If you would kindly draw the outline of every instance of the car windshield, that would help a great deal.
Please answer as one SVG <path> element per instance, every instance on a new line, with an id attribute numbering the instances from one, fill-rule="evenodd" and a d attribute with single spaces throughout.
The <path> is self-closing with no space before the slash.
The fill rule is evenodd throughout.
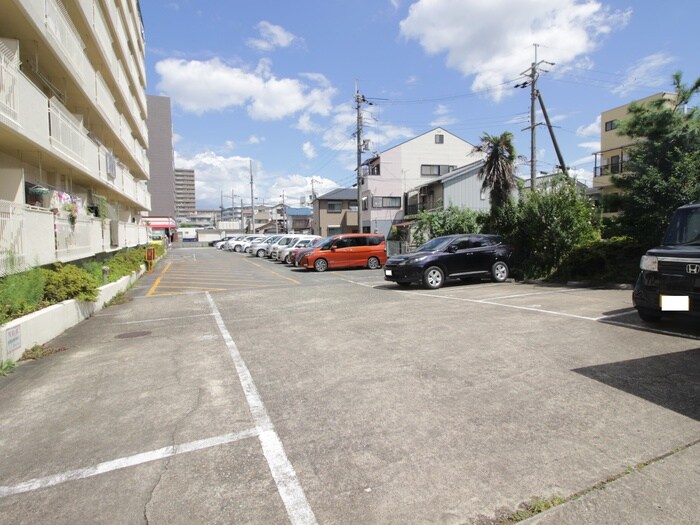
<path id="1" fill-rule="evenodd" d="M 667 230 L 664 240 L 664 245 L 700 245 L 700 207 L 679 208 L 675 213 Z"/>
<path id="2" fill-rule="evenodd" d="M 432 251 L 437 251 L 442 250 L 455 238 L 451 237 L 440 237 L 433 239 L 422 245 L 416 250 L 417 252 Z"/>

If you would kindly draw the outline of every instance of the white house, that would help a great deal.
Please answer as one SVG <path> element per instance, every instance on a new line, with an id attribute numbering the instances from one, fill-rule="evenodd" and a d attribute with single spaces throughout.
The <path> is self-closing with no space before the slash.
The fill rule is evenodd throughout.
<path id="1" fill-rule="evenodd" d="M 147 242 L 146 226 L 141 222 L 141 213 L 150 209 L 150 195 L 145 184 L 149 178 L 144 33 L 137 0 L 82 0 L 78 2 L 10 0 L 0 0 L 0 275 L 29 267 L 59 261 L 68 261 Z"/>
<path id="2" fill-rule="evenodd" d="M 404 195 L 414 188 L 427 184 L 446 175 L 461 166 L 465 166 L 483 158 L 483 153 L 476 152 L 474 145 L 439 127 L 434 129 L 382 152 L 364 162 L 360 186 L 362 227 L 363 232 L 376 232 L 387 235 L 392 225 L 402 222 L 406 214 L 406 204 Z"/>

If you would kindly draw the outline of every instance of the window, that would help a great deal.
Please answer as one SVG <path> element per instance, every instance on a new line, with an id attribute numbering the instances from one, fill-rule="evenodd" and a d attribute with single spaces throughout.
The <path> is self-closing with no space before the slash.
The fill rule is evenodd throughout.
<path id="1" fill-rule="evenodd" d="M 435 144 L 443 144 L 444 142 L 444 135 L 442 134 L 436 134 L 435 137 Z"/>
<path id="2" fill-rule="evenodd" d="M 357 212 L 357 201 L 349 201 L 349 211 Z"/>
<path id="3" fill-rule="evenodd" d="M 610 157 L 610 172 L 614 174 L 620 173 L 620 157 L 619 155 L 615 155 Z"/>
<path id="4" fill-rule="evenodd" d="M 327 209 L 328 213 L 341 213 L 342 209 L 342 202 L 340 201 L 329 201 L 327 205 Z"/>
<path id="5" fill-rule="evenodd" d="M 372 197 L 372 208 L 401 208 L 401 197 L 378 197 Z"/>
<path id="6" fill-rule="evenodd" d="M 437 176 L 446 174 L 457 168 L 453 165 L 421 165 L 421 176 Z"/>
<path id="7" fill-rule="evenodd" d="M 606 122 L 605 123 L 605 131 L 611 131 L 617 128 L 618 126 L 618 120 L 611 120 Z"/>
<path id="8" fill-rule="evenodd" d="M 328 236 L 336 235 L 342 233 L 342 228 L 339 226 L 328 226 L 327 232 Z"/>
<path id="9" fill-rule="evenodd" d="M 367 238 L 368 239 L 367 244 L 370 246 L 377 246 L 381 244 L 383 240 L 383 237 L 379 236 L 372 236 Z"/>

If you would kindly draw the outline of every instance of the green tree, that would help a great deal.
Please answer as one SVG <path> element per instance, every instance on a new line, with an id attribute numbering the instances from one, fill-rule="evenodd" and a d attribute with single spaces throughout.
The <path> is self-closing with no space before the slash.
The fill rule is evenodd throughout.
<path id="1" fill-rule="evenodd" d="M 618 132 L 639 141 L 630 151 L 630 157 L 624 174 L 613 177 L 613 181 L 621 190 L 619 228 L 620 232 L 648 245 L 658 244 L 674 210 L 681 205 L 700 199 L 700 113 L 697 108 L 686 109 L 692 97 L 700 91 L 700 78 L 695 81 L 691 87 L 685 87 L 680 72 L 673 75 L 673 83 L 676 91 L 674 100 L 658 99 L 646 104 L 630 104 L 628 117 L 620 123 Z"/>
<path id="2" fill-rule="evenodd" d="M 474 233 L 480 231 L 480 223 L 479 214 L 472 210 L 465 208 L 459 208 L 455 206 L 449 206 L 448 208 L 436 210 L 430 212 L 420 211 L 415 222 L 415 230 L 413 236 L 415 242 L 420 245 L 429 239 L 445 235 L 464 233 Z"/>
<path id="3" fill-rule="evenodd" d="M 482 189 L 489 190 L 491 209 L 498 209 L 508 202 L 516 186 L 515 173 L 516 152 L 513 143 L 513 135 L 509 132 L 505 132 L 498 136 L 484 133 L 480 139 L 481 143 L 476 149 L 486 154 L 485 162 L 479 172 L 479 176 L 482 181 Z"/>

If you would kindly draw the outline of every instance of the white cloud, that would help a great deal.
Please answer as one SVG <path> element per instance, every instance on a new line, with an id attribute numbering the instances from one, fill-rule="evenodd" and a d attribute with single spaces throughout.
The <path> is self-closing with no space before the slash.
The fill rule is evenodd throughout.
<path id="1" fill-rule="evenodd" d="M 307 113 L 303 113 L 299 118 L 296 125 L 297 129 L 305 133 L 313 133 L 321 131 L 322 128 L 311 120 L 311 115 Z"/>
<path id="2" fill-rule="evenodd" d="M 272 24 L 266 21 L 261 21 L 256 26 L 258 30 L 260 38 L 252 38 L 247 40 L 247 45 L 252 48 L 262 51 L 270 51 L 279 47 L 284 48 L 288 47 L 293 43 L 299 39 L 293 34 L 287 31 L 280 26 Z"/>
<path id="3" fill-rule="evenodd" d="M 202 114 L 209 111 L 221 111 L 231 107 L 246 107 L 250 117 L 255 120 L 276 120 L 291 116 L 300 112 L 327 115 L 332 107 L 331 101 L 336 91 L 322 74 L 303 74 L 306 80 L 287 78 L 278 79 L 272 73 L 270 60 L 261 60 L 254 71 L 242 68 L 229 66 L 217 58 L 205 61 L 170 58 L 156 63 L 156 71 L 161 76 L 156 88 L 162 93 L 170 97 L 174 103 L 186 111 L 198 114 Z"/>
<path id="4" fill-rule="evenodd" d="M 261 138 L 255 135 L 251 135 L 247 140 L 247 144 L 254 145 L 259 144 L 265 140 L 264 138 Z"/>
<path id="5" fill-rule="evenodd" d="M 517 77 L 533 62 L 534 52 L 532 42 L 541 45 L 538 58 L 565 65 L 594 50 L 603 36 L 626 25 L 631 15 L 631 10 L 621 11 L 612 9 L 594 0 L 493 0 L 486 2 L 455 0 L 419 0 L 410 7 L 408 16 L 399 24 L 404 38 L 417 40 L 428 54 L 445 54 L 447 65 L 467 75 L 475 75 L 472 90 L 489 90 L 491 98 L 498 100 L 513 90 L 502 84 Z"/>
<path id="6" fill-rule="evenodd" d="M 645 57 L 637 62 L 626 70 L 625 76 L 620 85 L 613 89 L 613 93 L 617 94 L 623 97 L 641 87 L 648 88 L 659 88 L 669 83 L 670 76 L 664 72 L 664 68 L 669 64 L 676 60 L 672 57 L 664 53 L 656 53 Z"/>
<path id="7" fill-rule="evenodd" d="M 601 125 L 601 118 L 599 114 L 595 121 L 587 125 L 583 126 L 579 126 L 576 131 L 576 135 L 585 137 L 590 136 L 595 136 L 600 135 Z"/>
<path id="8" fill-rule="evenodd" d="M 592 152 L 596 152 L 600 151 L 601 147 L 600 141 L 592 141 L 588 142 L 578 143 L 578 147 L 588 150 Z"/>
<path id="9" fill-rule="evenodd" d="M 439 104 L 436 108 L 433 113 L 437 118 L 430 122 L 431 127 L 446 127 L 459 121 L 451 115 L 449 107 L 443 104 Z"/>
<path id="10" fill-rule="evenodd" d="M 315 158 L 317 155 L 314 146 L 309 142 L 305 142 L 302 147 L 302 150 L 307 159 L 311 159 Z"/>

